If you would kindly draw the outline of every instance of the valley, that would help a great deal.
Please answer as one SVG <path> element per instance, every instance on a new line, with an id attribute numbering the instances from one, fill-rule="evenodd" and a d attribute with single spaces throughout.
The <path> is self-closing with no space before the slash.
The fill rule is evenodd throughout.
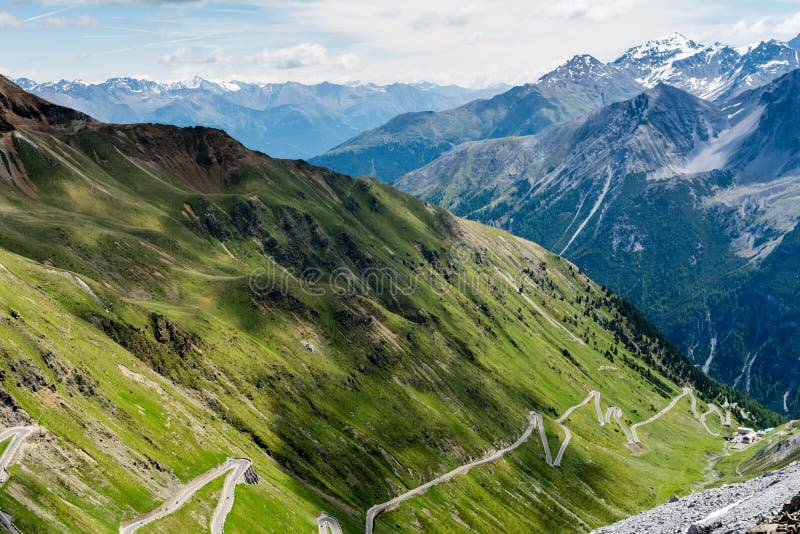
<path id="1" fill-rule="evenodd" d="M 375 180 L 352 178 L 301 162 L 280 160 L 250 151 L 219 130 L 148 125 L 109 125 L 41 100 L 2 79 L 2 205 L 0 209 L 0 373 L 0 419 L 4 428 L 36 424 L 44 430 L 24 441 L 0 491 L 0 508 L 20 531 L 119 532 L 120 525 L 157 530 L 178 521 L 185 531 L 206 531 L 211 523 L 232 532 L 334 528 L 331 516 L 344 532 L 360 531 L 370 508 L 411 491 L 414 496 L 375 520 L 375 532 L 425 530 L 591 530 L 657 504 L 705 479 L 708 455 L 720 452 L 721 440 L 705 430 L 716 422 L 698 416 L 728 402 L 737 404 L 732 423 L 774 427 L 782 417 L 703 374 L 631 306 L 565 260 L 528 241 L 454 215 Z M 416 496 L 413 489 L 461 468 L 464 472 Z M 236 484 L 249 461 L 258 476 L 257 484 Z M 538 443 L 560 444 L 550 467 Z M 603 413 L 599 393 L 614 402 Z M 487 457 L 495 462 L 462 468 Z"/>
<path id="2" fill-rule="evenodd" d="M 797 314 L 792 296 L 795 285 L 789 272 L 795 263 L 797 221 L 797 130 L 790 123 L 798 96 L 798 71 L 793 71 L 765 86 L 744 92 L 728 103 L 709 102 L 663 84 L 626 101 L 613 104 L 581 118 L 550 126 L 538 135 L 505 138 L 460 144 L 428 165 L 397 180 L 397 187 L 468 217 L 537 241 L 573 260 L 589 274 L 642 309 L 703 370 L 781 411 L 792 414 L 798 399 L 795 349 L 790 341 Z"/>
<path id="3" fill-rule="evenodd" d="M 800 531 L 800 18 L 800 1 L 639 2 L 634 0 L 363 2 L 356 1 L 0 0 L 0 263 L 0 531 L 12 534 L 356 534 L 762 534 Z"/>

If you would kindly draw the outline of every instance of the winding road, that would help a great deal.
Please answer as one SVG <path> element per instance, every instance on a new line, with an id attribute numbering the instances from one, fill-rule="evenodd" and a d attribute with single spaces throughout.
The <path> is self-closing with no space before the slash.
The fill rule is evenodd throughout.
<path id="1" fill-rule="evenodd" d="M 699 418 L 696 411 L 696 401 L 691 388 L 684 388 L 681 394 L 672 399 L 669 405 L 646 420 L 631 426 L 631 433 L 634 443 L 641 443 L 637 433 L 636 429 L 640 427 L 651 423 L 658 419 L 673 409 L 680 400 L 687 395 L 691 394 L 691 398 L 693 399 L 693 413 Z"/>
<path id="2" fill-rule="evenodd" d="M 4 484 L 7 480 L 9 475 L 6 469 L 11 464 L 16 453 L 23 442 L 26 439 L 32 434 L 38 431 L 38 426 L 19 426 L 6 429 L 0 435 L 0 443 L 4 442 L 9 439 L 12 440 L 0 456 L 0 485 Z"/>
<path id="3" fill-rule="evenodd" d="M 9 439 L 12 440 L 0 456 L 0 487 L 8 480 L 9 476 L 7 468 L 12 462 L 21 445 L 26 439 L 39 430 L 38 426 L 20 426 L 7 429 L 0 433 L 0 444 Z M 13 534 L 20 534 L 9 518 L 0 510 L 0 527 Z"/>
<path id="4" fill-rule="evenodd" d="M 388 501 L 373 506 L 367 511 L 365 533 L 372 534 L 377 516 L 407 500 L 424 493 L 431 488 L 479 466 L 495 462 L 528 441 L 533 432 L 538 429 L 547 465 L 559 468 L 572 436 L 570 429 L 564 424 L 573 412 L 593 401 L 598 424 L 604 426 L 611 423 L 612 417 L 625 435 L 629 445 L 641 443 L 636 429 L 655 421 L 672 410 L 683 397 L 690 395 L 692 412 L 710 435 L 720 436 L 708 428 L 705 420 L 713 411 L 718 414 L 721 424 L 729 424 L 730 414 L 723 415 L 722 411 L 714 404 L 708 404 L 709 410 L 700 416 L 697 409 L 697 400 L 691 388 L 683 388 L 682 393 L 673 398 L 667 406 L 646 420 L 635 424 L 628 429 L 622 421 L 622 410 L 615 406 L 608 406 L 604 414 L 602 409 L 600 392 L 593 390 L 579 403 L 568 408 L 555 422 L 563 431 L 565 436 L 554 460 L 548 442 L 542 414 L 533 411 L 529 411 L 529 424 L 523 433 L 514 443 L 483 458 L 458 467 L 434 479 Z M 246 458 L 228 458 L 227 460 L 191 481 L 169 500 L 153 511 L 121 524 L 119 530 L 120 534 L 132 534 L 141 527 L 175 512 L 190 500 L 196 492 L 217 478 L 227 474 L 219 500 L 213 514 L 210 524 L 211 534 L 223 534 L 225 521 L 232 508 L 235 497 L 235 488 L 252 464 L 251 460 Z M 10 439 L 12 440 L 0 456 L 0 486 L 8 480 L 7 469 L 24 440 L 40 429 L 36 426 L 20 426 L 7 429 L 0 433 L 0 443 Z M 343 534 L 336 518 L 322 513 L 317 519 L 319 534 Z M 18 532 L 4 515 L 0 515 L 0 525 L 12 532 Z"/>
<path id="5" fill-rule="evenodd" d="M 229 458 L 224 462 L 189 482 L 179 493 L 156 509 L 148 513 L 121 524 L 119 530 L 120 534 L 131 534 L 143 526 L 173 513 L 179 509 L 191 499 L 196 492 L 209 483 L 226 473 L 230 472 L 226 478 L 220 498 L 211 521 L 210 529 L 213 534 L 222 534 L 225 520 L 232 507 L 234 499 L 235 486 L 242 478 L 245 472 L 252 464 L 251 460 L 244 458 Z"/>
<path id="6" fill-rule="evenodd" d="M 505 455 L 512 451 L 528 440 L 535 428 L 539 425 L 540 431 L 543 427 L 541 415 L 534 412 L 529 412 L 529 425 L 521 436 L 510 446 L 499 450 L 486 457 L 461 466 L 448 472 L 441 476 L 388 501 L 371 507 L 367 512 L 365 534 L 372 534 L 376 517 L 381 513 L 400 504 L 401 502 L 422 494 L 432 487 L 447 481 L 460 474 L 464 474 L 472 468 L 497 461 Z M 542 436 L 546 439 L 542 429 Z"/>
<path id="7" fill-rule="evenodd" d="M 556 467 L 560 466 L 565 451 L 572 437 L 571 431 L 564 424 L 572 412 L 594 400 L 594 406 L 599 425 L 603 426 L 610 424 L 612 416 L 615 422 L 625 434 L 628 443 L 634 443 L 634 436 L 621 420 L 622 411 L 619 407 L 613 406 L 608 406 L 604 416 L 600 403 L 601 399 L 601 395 L 597 390 L 592 390 L 582 402 L 569 408 L 555 421 L 565 433 L 565 437 L 553 463 L 548 465 Z M 546 449 L 547 449 L 546 442 L 542 442 Z"/>
<path id="8" fill-rule="evenodd" d="M 377 516 L 382 513 L 397 506 L 404 501 L 422 494 L 432 487 L 447 481 L 460 474 L 464 474 L 474 467 L 494 462 L 511 452 L 529 439 L 534 430 L 538 429 L 543 447 L 547 466 L 560 467 L 563 456 L 573 434 L 564 423 L 574 411 L 594 401 L 594 407 L 599 425 L 604 426 L 611 423 L 612 417 L 624 434 L 629 445 L 641 443 L 636 430 L 645 425 L 652 423 L 672 410 L 683 397 L 690 396 L 693 415 L 711 435 L 719 436 L 708 428 L 705 422 L 705 417 L 715 410 L 719 415 L 721 423 L 725 421 L 722 412 L 714 404 L 709 404 L 709 411 L 702 415 L 697 412 L 697 400 L 692 389 L 685 387 L 680 394 L 673 398 L 667 406 L 649 418 L 633 425 L 628 429 L 622 421 L 622 409 L 615 406 L 609 406 L 604 413 L 601 406 L 601 394 L 595 390 L 590 391 L 585 399 L 575 405 L 570 407 L 555 421 L 564 432 L 565 437 L 554 460 L 550 449 L 542 415 L 534 411 L 529 412 L 529 424 L 522 436 L 510 446 L 495 452 L 485 458 L 464 465 L 386 502 L 371 507 L 367 512 L 365 534 L 372 534 Z M 336 520 L 323 514 L 318 520 L 320 534 L 327 534 L 329 520 Z M 340 534 L 341 530 L 337 531 L 331 526 L 332 534 Z"/>
<path id="9" fill-rule="evenodd" d="M 713 431 L 708 427 L 706 420 L 707 416 L 714 412 L 718 413 L 720 423 L 723 427 L 730 426 L 730 413 L 728 412 L 724 415 L 716 405 L 709 403 L 708 406 L 708 411 L 699 416 L 700 421 L 708 433 L 716 437 L 720 437 L 720 434 Z M 693 408 L 693 412 L 694 412 L 696 416 L 696 409 Z M 694 395 L 692 398 L 694 399 Z"/>
<path id="10" fill-rule="evenodd" d="M 317 518 L 318 526 L 318 534 L 343 534 L 340 526 L 337 520 L 333 517 L 323 513 Z"/>
<path id="11" fill-rule="evenodd" d="M 249 459 L 238 458 L 230 460 L 234 464 L 234 468 L 230 471 L 225 480 L 221 496 L 211 520 L 210 529 L 212 534 L 223 534 L 225 521 L 233 506 L 235 495 L 235 487 L 243 478 L 245 473 L 252 463 Z"/>

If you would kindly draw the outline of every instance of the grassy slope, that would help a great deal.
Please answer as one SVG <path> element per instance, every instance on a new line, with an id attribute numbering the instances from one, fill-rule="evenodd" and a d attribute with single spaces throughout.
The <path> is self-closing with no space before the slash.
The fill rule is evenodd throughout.
<path id="1" fill-rule="evenodd" d="M 735 482 L 750 478 L 766 471 L 779 469 L 800 458 L 800 453 L 794 448 L 792 453 L 780 454 L 775 454 L 776 449 L 781 449 L 780 445 L 784 444 L 787 440 L 796 441 L 800 428 L 795 420 L 793 423 L 782 425 L 767 435 L 759 442 L 743 450 L 730 450 L 720 460 L 715 467 L 718 474 L 720 484 Z"/>
<path id="2" fill-rule="evenodd" d="M 200 532 L 206 530 L 209 525 L 223 487 L 225 477 L 220 477 L 199 490 L 193 497 L 191 501 L 182 507 L 176 512 L 168 516 L 143 527 L 139 532 L 146 534 L 166 534 L 184 531 Z"/>
<path id="3" fill-rule="evenodd" d="M 493 229 L 456 219 L 377 182 L 351 179 L 303 165 L 247 155 L 219 152 L 216 159 L 233 158 L 235 171 L 221 175 L 199 155 L 186 156 L 167 129 L 123 127 L 87 131 L 65 140 L 30 130 L 13 137 L 13 148 L 36 191 L 35 198 L 4 182 L 0 223 L 0 300 L 4 309 L 0 323 L 1 377 L 14 402 L 48 429 L 48 437 L 33 442 L 0 495 L 0 508 L 14 515 L 22 531 L 114 531 L 120 521 L 154 508 L 172 490 L 230 456 L 251 457 L 263 483 L 239 487 L 228 529 L 309 530 L 321 509 L 335 515 L 347 531 L 362 529 L 364 509 L 518 437 L 530 408 L 544 413 L 552 443 L 559 443 L 553 419 L 592 389 L 603 391 L 604 401 L 622 407 L 629 423 L 647 418 L 680 392 L 680 387 L 629 349 L 610 324 L 626 325 L 604 293 L 573 267 L 532 244 Z M 580 528 L 595 527 L 659 502 L 702 478 L 705 456 L 722 448 L 690 416 L 686 405 L 642 432 L 644 446 L 631 452 L 613 425 L 600 429 L 586 407 L 569 420 L 574 436 L 560 471 L 545 467 L 540 444 L 532 440 L 504 461 L 435 490 L 378 520 L 379 529 L 422 523 L 449 530 L 454 506 L 461 521 L 477 529 L 570 528 L 576 520 L 554 511 L 559 505 L 578 511 Z M 325 282 L 310 288 L 297 275 L 286 276 L 288 293 L 252 294 L 250 273 L 259 272 L 258 283 L 314 265 L 327 277 L 344 267 L 356 272 L 391 268 L 405 282 L 416 276 L 414 292 L 392 295 L 366 283 L 351 295 L 339 295 Z M 160 343 L 152 313 L 165 318 L 180 336 Z M 99 297 L 86 293 L 65 271 L 77 272 Z M 264 208 L 232 220 L 249 200 Z M 532 301 L 563 326 L 556 327 L 534 309 Z M 312 354 L 303 347 L 304 340 L 317 346 Z M 198 140 L 184 130 L 187 145 Z M 576 343 L 563 328 L 584 339 Z"/>

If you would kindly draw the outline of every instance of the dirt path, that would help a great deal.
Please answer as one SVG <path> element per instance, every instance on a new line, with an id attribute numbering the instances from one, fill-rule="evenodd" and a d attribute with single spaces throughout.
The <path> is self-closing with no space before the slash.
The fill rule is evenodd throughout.
<path id="1" fill-rule="evenodd" d="M 210 525 L 212 533 L 217 534 L 223 532 L 224 522 L 233 505 L 235 486 L 252 463 L 249 459 L 241 458 L 229 458 L 224 462 L 196 478 L 183 487 L 175 496 L 156 509 L 148 513 L 121 524 L 119 530 L 120 534 L 131 534 L 141 527 L 175 512 L 190 500 L 196 492 L 209 483 L 226 473 L 230 472 L 226 480 Z"/>

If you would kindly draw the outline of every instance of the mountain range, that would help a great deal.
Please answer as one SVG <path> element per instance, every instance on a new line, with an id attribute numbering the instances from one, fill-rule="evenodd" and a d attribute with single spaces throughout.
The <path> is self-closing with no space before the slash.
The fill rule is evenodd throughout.
<path id="1" fill-rule="evenodd" d="M 675 34 L 631 48 L 615 60 L 605 64 L 588 55 L 577 56 L 532 84 L 513 88 L 495 97 L 437 113 L 410 113 L 396 117 L 385 124 L 356 136 L 310 161 L 349 174 L 374 176 L 389 182 L 432 161 L 448 150 L 463 142 L 503 137 L 535 134 L 548 125 L 572 119 L 615 102 L 632 98 L 646 88 L 665 83 L 705 99 L 725 101 L 745 91 L 762 85 L 800 66 L 800 55 L 796 40 L 787 43 L 771 40 L 739 50 L 717 43 L 710 46 L 699 44 L 681 34 Z"/>
<path id="2" fill-rule="evenodd" d="M 199 532 L 208 530 L 297 532 L 328 528 L 323 521 L 353 532 L 375 523 L 375 532 L 424 531 L 585 532 L 718 479 L 709 471 L 724 449 L 725 422 L 765 427 L 782 423 L 782 417 L 701 372 L 631 305 L 590 279 L 573 264 L 520 237 L 463 218 L 376 180 L 349 177 L 299 161 L 278 160 L 247 149 L 220 129 L 149 124 L 112 125 L 43 100 L 0 77 L 0 424 L 13 439 L 0 456 L 0 518 L 24 532 Z M 736 128 L 712 106 L 674 89 L 659 87 L 627 104 L 615 104 L 601 120 L 660 113 L 672 99 L 700 115 L 686 118 L 685 128 Z M 441 483 L 398 505 L 393 499 L 438 477 Z M 741 102 L 783 105 L 779 95 L 766 90 Z M 561 136 L 601 126 L 598 119 L 560 128 Z M 734 461 L 718 469 L 734 478 Z M 629 139 L 633 128 L 619 125 L 619 135 Z M 390 510 L 374 519 L 377 503 Z M 741 169 L 760 162 L 745 156 Z M 671 146 L 690 152 L 678 139 Z"/>
<path id="3" fill-rule="evenodd" d="M 165 83 L 133 78 L 113 78 L 101 83 L 62 80 L 55 82 L 38 83 L 29 79 L 16 79 L 16 83 L 28 91 L 56 103 L 88 113 L 101 120 L 117 123 L 136 123 L 147 122 L 187 126 L 201 125 L 223 129 L 250 148 L 265 152 L 275 157 L 308 158 L 342 142 L 356 134 L 381 124 L 399 114 L 414 111 L 447 109 L 481 97 L 491 96 L 505 89 L 502 85 L 480 90 L 426 83 L 378 85 L 372 84 L 341 84 L 326 83 L 307 85 L 292 82 L 260 84 L 234 81 L 216 83 L 197 77 L 189 81 Z"/>
<path id="4" fill-rule="evenodd" d="M 800 70 L 791 71 L 768 84 L 724 101 L 709 101 L 662 83 L 629 100 L 616 103 L 574 120 L 551 126 L 536 135 L 463 143 L 427 166 L 399 179 L 396 186 L 453 210 L 457 214 L 490 223 L 536 241 L 574 261 L 590 275 L 640 306 L 702 369 L 778 409 L 794 411 L 800 407 L 800 355 L 796 338 L 800 315 L 795 296 L 800 288 L 796 274 L 800 256 L 797 223 L 800 218 Z"/>

